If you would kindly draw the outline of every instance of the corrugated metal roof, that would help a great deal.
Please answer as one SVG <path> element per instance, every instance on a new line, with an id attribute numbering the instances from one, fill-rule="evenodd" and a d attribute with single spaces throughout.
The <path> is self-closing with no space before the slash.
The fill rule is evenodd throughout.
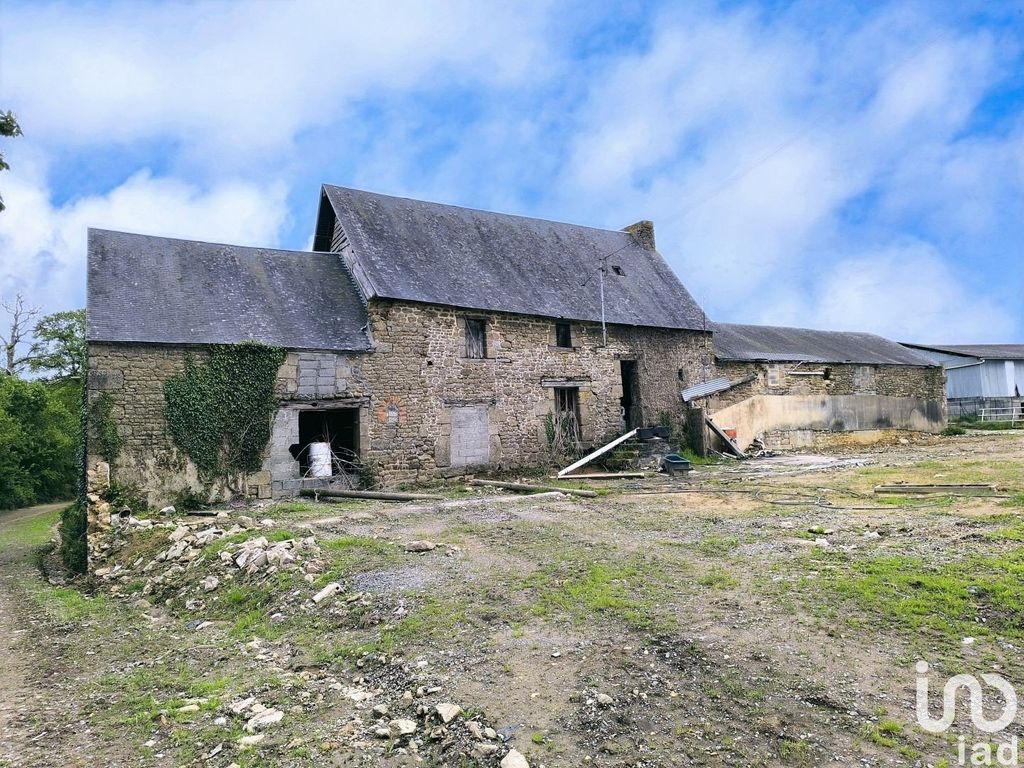
<path id="1" fill-rule="evenodd" d="M 725 377 L 719 377 L 703 383 L 686 388 L 681 393 L 681 398 L 685 402 L 719 392 L 730 388 L 731 384 L 730 380 Z"/>
<path id="2" fill-rule="evenodd" d="M 367 296 L 496 311 L 598 322 L 602 318 L 598 271 L 603 262 L 608 270 L 604 278 L 605 316 L 608 323 L 681 329 L 703 330 L 706 321 L 699 306 L 657 251 L 642 247 L 627 233 L 465 208 L 324 185 L 314 249 L 329 250 L 336 219 L 341 223 L 351 247 L 354 273 Z"/>
<path id="3" fill-rule="evenodd" d="M 209 344 L 254 341 L 288 348 L 346 351 L 366 350 L 370 346 L 366 328 L 368 321 L 364 300 L 338 255 L 273 250 L 216 244 L 91 229 L 88 237 L 87 336 L 91 341 Z"/>
<path id="4" fill-rule="evenodd" d="M 917 349 L 929 350 L 986 359 L 1005 360 L 1024 360 L 1024 344 L 985 344 L 963 345 L 929 345 L 905 343 L 904 346 Z"/>
<path id="5" fill-rule="evenodd" d="M 716 358 L 725 361 L 745 361 L 843 363 L 932 367 L 937 365 L 924 356 L 897 343 L 874 334 L 830 331 L 785 327 L 715 323 L 712 328 Z"/>

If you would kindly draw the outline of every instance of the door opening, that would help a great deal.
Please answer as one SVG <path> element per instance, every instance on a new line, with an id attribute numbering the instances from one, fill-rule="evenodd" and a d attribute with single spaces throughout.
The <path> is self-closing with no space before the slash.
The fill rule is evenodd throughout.
<path id="1" fill-rule="evenodd" d="M 582 439 L 578 387 L 554 387 L 555 406 L 554 421 L 556 447 L 563 456 L 579 456 L 582 448 Z"/>
<path id="2" fill-rule="evenodd" d="M 305 477 L 310 473 L 311 463 L 309 447 L 311 443 L 326 443 L 330 444 L 332 476 L 354 471 L 359 456 L 359 408 L 330 408 L 328 409 L 306 409 L 299 411 L 299 442 L 291 447 L 291 453 L 299 462 L 301 475 Z"/>
<path id="3" fill-rule="evenodd" d="M 622 396 L 620 400 L 621 412 L 627 431 L 642 426 L 639 397 L 639 385 L 637 373 L 637 363 L 633 360 L 620 360 L 620 367 L 622 386 Z"/>

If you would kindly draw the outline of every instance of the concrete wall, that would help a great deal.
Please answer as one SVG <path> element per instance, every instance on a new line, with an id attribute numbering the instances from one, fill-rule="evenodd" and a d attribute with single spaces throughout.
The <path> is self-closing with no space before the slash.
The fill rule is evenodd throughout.
<path id="1" fill-rule="evenodd" d="M 832 441 L 831 437 L 817 437 L 814 433 L 836 434 L 845 432 L 897 430 L 902 431 L 939 432 L 945 424 L 943 412 L 935 401 L 918 398 L 880 395 L 757 395 L 713 413 L 716 424 L 737 429 L 737 441 L 741 448 L 747 448 L 755 437 L 761 437 L 767 447 L 779 449 L 822 445 Z M 797 436 L 788 433 L 807 433 Z"/>
<path id="2" fill-rule="evenodd" d="M 299 412 L 309 408 L 358 408 L 360 456 L 388 483 L 460 474 L 477 465 L 508 467 L 543 465 L 551 461 L 544 420 L 555 408 L 555 386 L 578 387 L 583 444 L 599 445 L 622 432 L 620 360 L 635 360 L 639 385 L 639 411 L 646 423 L 655 423 L 663 411 L 681 419 L 680 385 L 706 377 L 710 343 L 704 333 L 611 326 L 604 346 L 599 323 L 572 323 L 572 349 L 555 347 L 555 322 L 548 319 L 393 302 L 371 302 L 370 313 L 374 352 L 353 354 L 290 352 L 279 372 L 276 386 L 280 400 L 262 470 L 245 477 L 245 491 L 252 496 L 266 497 L 292 494 L 304 483 L 289 448 L 298 441 Z M 124 445 L 110 468 L 111 481 L 140 486 L 154 506 L 168 502 L 178 491 L 202 489 L 195 466 L 172 445 L 164 415 L 164 381 L 184 370 L 186 347 L 91 343 L 89 347 L 89 398 L 108 392 L 114 399 L 113 417 Z M 487 356 L 481 360 L 465 357 L 465 318 L 483 318 L 487 325 Z M 100 464 L 95 440 L 90 440 L 89 467 Z M 190 353 L 202 360 L 203 348 L 193 348 Z"/>
<path id="3" fill-rule="evenodd" d="M 943 372 L 940 367 L 876 366 L 847 364 L 745 363 L 723 363 L 718 364 L 718 373 L 735 380 L 754 373 L 753 381 L 710 398 L 706 404 L 716 423 L 723 428 L 736 428 L 738 445 L 745 449 L 758 436 L 767 447 L 779 449 L 827 445 L 850 440 L 836 435 L 861 431 L 865 440 L 877 439 L 884 431 L 938 432 L 946 425 L 946 412 Z"/>

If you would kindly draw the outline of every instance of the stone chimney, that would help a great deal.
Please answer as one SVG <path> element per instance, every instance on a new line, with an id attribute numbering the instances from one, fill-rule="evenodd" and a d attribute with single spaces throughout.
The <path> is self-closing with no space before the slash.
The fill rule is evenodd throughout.
<path id="1" fill-rule="evenodd" d="M 642 220 L 623 228 L 623 231 L 629 233 L 640 246 L 648 250 L 655 250 L 655 239 L 653 222 L 646 220 Z"/>

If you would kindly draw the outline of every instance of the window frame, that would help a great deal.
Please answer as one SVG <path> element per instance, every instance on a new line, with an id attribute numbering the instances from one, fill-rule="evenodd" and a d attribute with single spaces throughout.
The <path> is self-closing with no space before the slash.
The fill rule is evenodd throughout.
<path id="1" fill-rule="evenodd" d="M 555 321 L 555 342 L 554 346 L 560 349 L 573 349 L 574 347 L 572 340 L 572 324 L 567 321 Z M 562 344 L 563 338 L 564 331 L 564 339 L 567 343 Z"/>
<path id="2" fill-rule="evenodd" d="M 474 317 L 467 317 L 464 322 L 465 334 L 465 342 L 464 350 L 466 359 L 487 359 L 488 355 L 488 351 L 487 328 L 488 324 L 486 318 Z M 474 330 L 479 329 L 479 344 L 476 343 Z M 474 354 L 478 348 L 480 354 Z"/>

